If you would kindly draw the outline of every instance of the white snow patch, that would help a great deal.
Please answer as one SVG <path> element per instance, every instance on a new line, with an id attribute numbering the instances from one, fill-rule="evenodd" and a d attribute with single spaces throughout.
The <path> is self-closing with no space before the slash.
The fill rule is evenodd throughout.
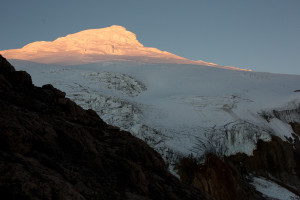
<path id="1" fill-rule="evenodd" d="M 299 197 L 293 193 L 286 189 L 271 181 L 261 177 L 253 177 L 253 182 L 251 183 L 255 188 L 258 191 L 262 193 L 265 197 L 274 199 L 279 200 L 300 200 L 300 197 Z"/>
<path id="2" fill-rule="evenodd" d="M 291 137 L 291 133 L 294 133 L 291 126 L 288 124 L 284 122 L 277 118 L 274 118 L 270 119 L 268 124 L 271 129 L 273 134 L 281 138 L 282 140 L 287 141 L 287 138 Z"/>

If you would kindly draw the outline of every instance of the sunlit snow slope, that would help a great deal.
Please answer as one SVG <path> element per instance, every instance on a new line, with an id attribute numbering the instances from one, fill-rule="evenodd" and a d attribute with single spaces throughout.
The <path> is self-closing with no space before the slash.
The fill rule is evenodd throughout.
<path id="1" fill-rule="evenodd" d="M 13 49 L 0 51 L 1 54 L 8 59 L 18 59 L 31 61 L 40 63 L 51 64 L 68 65 L 81 64 L 96 63 L 106 61 L 111 61 L 126 62 L 131 61 L 147 63 L 166 63 L 189 64 L 200 65 L 239 70 L 246 70 L 228 66 L 222 66 L 212 63 L 205 62 L 200 60 L 196 61 L 190 60 L 173 54 L 166 51 L 162 51 L 156 48 L 149 47 L 145 47 L 137 40 L 136 35 L 125 28 L 121 26 L 114 25 L 110 27 L 97 29 L 91 29 L 82 31 L 59 38 L 53 41 L 39 41 L 31 43 L 19 49 Z"/>
<path id="2" fill-rule="evenodd" d="M 294 92 L 300 89 L 300 76 L 240 71 L 222 69 L 205 66 L 176 64 L 159 64 L 128 62 L 124 63 L 116 62 L 105 62 L 73 66 L 63 66 L 33 63 L 27 61 L 9 60 L 19 70 L 25 70 L 31 74 L 35 85 L 39 86 L 49 83 L 66 92 L 68 97 L 72 99 L 85 108 L 93 108 L 108 123 L 129 131 L 138 137 L 146 141 L 152 146 L 170 163 L 176 162 L 178 158 L 192 153 L 200 157 L 207 152 L 212 152 L 222 155 L 230 155 L 239 152 L 243 152 L 250 155 L 255 147 L 257 140 L 261 139 L 268 142 L 271 133 L 285 139 L 291 137 L 292 129 L 286 122 L 293 121 L 300 122 L 299 110 L 300 92 Z"/>

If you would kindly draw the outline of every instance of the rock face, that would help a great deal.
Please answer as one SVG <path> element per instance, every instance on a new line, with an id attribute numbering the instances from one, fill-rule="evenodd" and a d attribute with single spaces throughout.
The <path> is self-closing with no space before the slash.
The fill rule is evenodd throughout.
<path id="1" fill-rule="evenodd" d="M 211 154 L 207 155 L 205 164 L 199 168 L 195 172 L 195 176 L 192 183 L 197 187 L 202 189 L 202 190 L 207 192 L 217 199 L 227 200 L 234 199 L 264 199 L 258 195 L 254 188 L 247 184 L 247 179 L 234 168 L 229 165 L 216 156 Z"/>
<path id="2" fill-rule="evenodd" d="M 254 187 L 248 184 L 249 180 L 237 169 L 233 166 L 230 165 L 222 159 L 217 156 L 209 153 L 206 157 L 206 160 L 204 164 L 197 164 L 196 160 L 192 157 L 185 158 L 180 161 L 177 167 L 181 180 L 186 183 L 193 185 L 208 193 L 214 198 L 218 200 L 247 199 L 247 200 L 258 199 L 264 199 L 255 189 Z"/>
<path id="3" fill-rule="evenodd" d="M 232 156 L 226 158 L 226 162 L 230 163 L 232 165 L 237 166 L 240 170 L 245 172 L 254 174 L 258 176 L 262 176 L 267 178 L 276 179 L 281 182 L 281 184 L 288 186 L 289 185 L 295 186 L 296 188 L 300 188 L 300 157 L 299 144 L 295 145 L 282 141 L 279 137 L 273 136 L 271 142 L 267 142 L 259 141 L 257 145 L 257 149 L 254 151 L 253 156 L 249 157 L 243 154 L 239 154 Z M 300 193 L 297 194 L 300 195 Z"/>
<path id="4" fill-rule="evenodd" d="M 294 139 L 290 138 L 289 142 L 283 141 L 280 137 L 272 136 L 271 142 L 266 142 L 259 140 L 257 144 L 257 149 L 253 152 L 253 156 L 249 156 L 245 154 L 239 153 L 231 156 L 220 158 L 211 154 L 206 155 L 206 160 L 204 164 L 196 164 L 190 165 L 185 163 L 196 163 L 193 158 L 182 160 L 179 164 L 179 174 L 182 180 L 197 187 L 203 191 L 208 193 L 216 199 L 222 200 L 237 199 L 264 199 L 254 188 L 249 182 L 251 182 L 251 176 L 263 177 L 274 182 L 284 188 L 299 196 L 300 182 L 300 143 L 298 138 L 295 134 Z M 300 124 L 295 122 L 290 124 L 297 135 L 300 135 Z"/>
<path id="5" fill-rule="evenodd" d="M 16 72 L 12 66 L 0 55 L 0 193 L 1 199 L 210 199 L 207 195 L 203 194 L 200 190 L 184 185 L 168 172 L 163 160 L 158 154 L 142 141 L 132 136 L 127 132 L 122 131 L 103 122 L 93 110 L 84 110 L 66 97 L 64 93 L 49 85 L 45 85 L 41 88 L 33 86 L 29 75 L 25 72 Z"/>

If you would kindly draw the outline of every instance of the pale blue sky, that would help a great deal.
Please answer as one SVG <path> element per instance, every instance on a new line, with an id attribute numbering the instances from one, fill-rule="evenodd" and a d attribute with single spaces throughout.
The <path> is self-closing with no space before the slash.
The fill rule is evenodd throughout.
<path id="1" fill-rule="evenodd" d="M 31 42 L 43 40 L 50 41 L 65 35 L 92 28 L 101 28 L 113 25 L 120 25 L 135 33 L 142 44 L 149 47 L 154 47 L 194 60 L 202 60 L 222 65 L 228 65 L 252 69 L 256 71 L 263 71 L 281 73 L 300 74 L 300 0 L 173 0 L 102 0 L 20 0 L 3 0 L 0 7 L 0 21 L 1 25 L 0 38 L 0 50 L 19 48 Z"/>

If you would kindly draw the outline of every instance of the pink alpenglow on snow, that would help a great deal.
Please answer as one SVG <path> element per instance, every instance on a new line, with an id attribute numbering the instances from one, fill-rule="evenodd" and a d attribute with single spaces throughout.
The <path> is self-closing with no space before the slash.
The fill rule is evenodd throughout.
<path id="1" fill-rule="evenodd" d="M 149 63 L 169 63 L 186 64 L 201 65 L 229 69 L 250 71 L 252 70 L 240 69 L 236 67 L 222 66 L 212 63 L 205 62 L 200 60 L 196 61 L 190 60 L 173 54 L 166 51 L 162 51 L 156 48 L 144 47 L 137 39 L 135 34 L 127 30 L 124 27 L 115 25 L 110 27 L 97 29 L 91 29 L 82 31 L 59 38 L 53 41 L 39 41 L 31 43 L 19 49 L 13 49 L 0 51 L 1 54 L 8 59 L 15 59 L 26 60 L 39 63 L 66 65 L 72 65 L 92 63 L 107 61 L 118 61 L 122 62 L 131 61 Z"/>

